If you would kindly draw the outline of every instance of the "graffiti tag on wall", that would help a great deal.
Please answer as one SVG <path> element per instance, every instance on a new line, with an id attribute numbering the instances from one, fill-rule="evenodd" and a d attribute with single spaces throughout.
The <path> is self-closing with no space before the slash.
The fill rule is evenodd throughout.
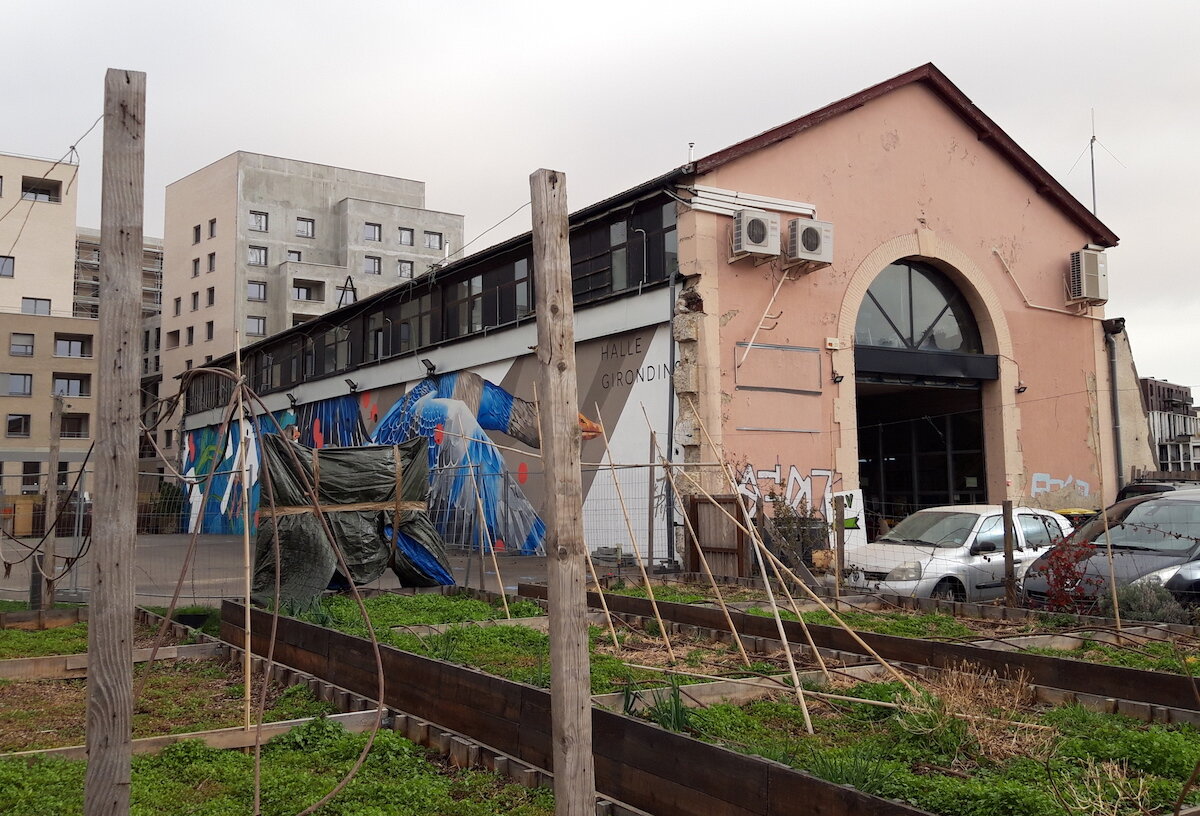
<path id="1" fill-rule="evenodd" d="M 759 470 L 748 464 L 739 475 L 738 493 L 748 498 L 752 514 L 759 499 L 770 500 L 770 494 L 775 493 L 775 501 L 782 501 L 796 511 L 802 506 L 811 509 L 822 507 L 831 499 L 836 481 L 834 469 L 813 468 L 805 476 L 794 464 L 789 467 L 786 482 L 783 477 L 782 466 L 778 464 L 771 470 Z M 764 482 L 782 489 L 768 488 L 765 496 L 761 486 Z M 820 493 L 814 493 L 814 482 L 820 489 Z"/>
<path id="2" fill-rule="evenodd" d="M 1076 491 L 1083 497 L 1090 497 L 1090 482 L 1075 479 L 1072 474 L 1063 479 L 1054 478 L 1048 473 L 1033 473 L 1031 477 L 1031 496 L 1056 492 L 1073 486 Z"/>

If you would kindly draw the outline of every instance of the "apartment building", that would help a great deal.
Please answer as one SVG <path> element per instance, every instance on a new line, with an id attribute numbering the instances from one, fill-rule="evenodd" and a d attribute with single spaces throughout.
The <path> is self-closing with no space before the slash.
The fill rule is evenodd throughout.
<path id="1" fill-rule="evenodd" d="M 1193 450 L 1197 443 L 1197 418 L 1191 388 L 1154 378 L 1140 378 L 1139 383 L 1150 423 L 1152 436 L 1157 445 L 1158 469 L 1164 471 L 1189 471 L 1196 468 L 1196 459 Z"/>
<path id="2" fill-rule="evenodd" d="M 165 392 L 175 388 L 182 372 L 233 351 L 239 336 L 242 346 L 426 273 L 463 242 L 463 216 L 425 209 L 424 182 L 238 151 L 169 185 L 166 192 L 161 365 Z"/>
<path id="3" fill-rule="evenodd" d="M 77 472 L 90 443 L 94 419 L 95 369 L 93 355 L 97 324 L 93 318 L 75 316 L 74 297 L 77 164 L 0 153 L 0 317 L 4 347 L 0 381 L 0 410 L 5 416 L 5 431 L 0 443 L 0 496 L 43 493 L 48 485 L 48 459 L 53 393 L 64 396 L 59 485 L 69 484 L 67 474 Z"/>

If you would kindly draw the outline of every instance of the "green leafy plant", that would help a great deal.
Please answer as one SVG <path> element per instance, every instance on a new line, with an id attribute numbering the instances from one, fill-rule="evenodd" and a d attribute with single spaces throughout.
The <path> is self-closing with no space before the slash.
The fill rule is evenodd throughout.
<path id="1" fill-rule="evenodd" d="M 896 771 L 897 766 L 884 760 L 876 746 L 869 744 L 829 750 L 810 747 L 803 764 L 809 772 L 829 782 L 851 786 L 865 793 L 876 794 L 884 790 L 886 784 Z"/>
<path id="2" fill-rule="evenodd" d="M 1193 614 L 1181 605 L 1172 593 L 1156 581 L 1129 584 L 1117 590 L 1117 600 L 1122 618 L 1128 620 L 1189 624 L 1193 621 Z M 1106 593 L 1100 597 L 1098 606 L 1101 614 L 1112 618 L 1114 613 L 1111 594 Z"/>

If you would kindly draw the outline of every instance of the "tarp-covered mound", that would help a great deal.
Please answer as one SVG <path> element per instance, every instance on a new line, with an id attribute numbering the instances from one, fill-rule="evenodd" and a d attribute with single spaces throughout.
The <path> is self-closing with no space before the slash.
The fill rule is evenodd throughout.
<path id="1" fill-rule="evenodd" d="M 419 437 L 394 446 L 313 449 L 271 433 L 261 438 L 263 468 L 269 470 L 275 507 L 272 511 L 267 484 L 263 477 L 257 532 L 253 595 L 255 602 L 270 604 L 275 594 L 274 534 L 278 529 L 280 554 L 280 602 L 306 606 L 332 583 L 350 581 L 360 585 L 376 579 L 390 565 L 404 586 L 452 585 L 454 581 L 441 538 L 428 516 L 426 504 L 429 487 L 426 440 Z M 349 575 L 345 575 L 304 488 L 305 480 L 316 485 L 321 507 L 345 559 Z M 393 523 L 398 511 L 399 519 L 393 551 Z"/>

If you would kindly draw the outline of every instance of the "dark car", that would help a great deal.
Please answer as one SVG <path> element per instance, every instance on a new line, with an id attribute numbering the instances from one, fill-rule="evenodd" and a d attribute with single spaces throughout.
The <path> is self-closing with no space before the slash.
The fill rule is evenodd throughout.
<path id="1" fill-rule="evenodd" d="M 1200 489 L 1188 489 L 1133 497 L 1115 504 L 1107 510 L 1107 536 L 1103 514 L 1098 515 L 1083 526 L 1066 542 L 1053 548 L 1030 565 L 1022 580 L 1022 595 L 1030 606 L 1053 606 L 1065 596 L 1083 607 L 1108 593 L 1109 574 L 1108 555 L 1111 543 L 1112 573 L 1119 587 L 1138 582 L 1157 582 L 1172 592 L 1181 603 L 1200 603 Z"/>

